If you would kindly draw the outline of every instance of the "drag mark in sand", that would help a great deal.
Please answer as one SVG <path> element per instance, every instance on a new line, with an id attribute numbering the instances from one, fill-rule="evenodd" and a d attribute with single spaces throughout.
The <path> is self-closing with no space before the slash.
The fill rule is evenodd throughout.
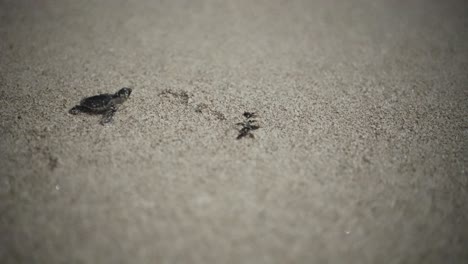
<path id="1" fill-rule="evenodd" d="M 166 97 L 171 96 L 180 100 L 180 102 L 186 105 L 189 103 L 190 96 L 189 95 L 186 91 L 181 91 L 179 92 L 168 89 L 164 90 L 158 95 L 161 96 Z"/>
<path id="2" fill-rule="evenodd" d="M 159 95 L 161 97 L 170 98 L 170 97 L 174 98 L 184 105 L 189 106 L 194 105 L 192 104 L 196 102 L 193 102 L 192 95 L 189 95 L 189 93 L 185 91 L 176 91 L 169 89 L 167 89 L 162 91 Z M 194 108 L 194 112 L 201 114 L 208 114 L 209 116 L 213 116 L 218 120 L 222 121 L 226 120 L 226 118 L 224 114 L 216 110 L 211 106 L 205 103 L 198 103 Z"/>
<path id="3" fill-rule="evenodd" d="M 199 103 L 195 108 L 195 112 L 198 113 L 203 113 L 205 112 L 213 116 L 217 119 L 222 121 L 226 120 L 226 117 L 220 112 L 211 108 L 210 106 L 204 103 Z"/>

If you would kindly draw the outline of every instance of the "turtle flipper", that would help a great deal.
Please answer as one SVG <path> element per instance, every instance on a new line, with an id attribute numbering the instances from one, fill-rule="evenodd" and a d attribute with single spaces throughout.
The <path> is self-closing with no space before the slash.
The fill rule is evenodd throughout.
<path id="1" fill-rule="evenodd" d="M 100 122 L 102 126 L 103 125 L 113 122 L 113 118 L 117 110 L 118 109 L 114 106 L 113 105 L 110 109 L 105 112 L 104 113 L 102 118 Z"/>
<path id="2" fill-rule="evenodd" d="M 76 115 L 82 112 L 86 112 L 86 108 L 80 105 L 77 105 L 75 106 L 69 110 L 69 113 L 73 115 Z"/>

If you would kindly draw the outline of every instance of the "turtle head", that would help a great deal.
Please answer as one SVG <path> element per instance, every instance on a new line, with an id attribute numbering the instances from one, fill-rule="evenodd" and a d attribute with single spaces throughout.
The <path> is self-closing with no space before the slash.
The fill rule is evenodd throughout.
<path id="1" fill-rule="evenodd" d="M 132 91 L 132 89 L 127 87 L 120 89 L 116 94 L 116 96 L 123 99 L 127 99 L 130 95 Z"/>

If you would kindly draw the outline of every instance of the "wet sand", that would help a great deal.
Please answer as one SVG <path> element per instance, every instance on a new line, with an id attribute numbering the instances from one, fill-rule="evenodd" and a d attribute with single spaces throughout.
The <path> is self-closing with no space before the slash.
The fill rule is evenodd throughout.
<path id="1" fill-rule="evenodd" d="M 468 5 L 460 1 L 386 1 L 382 0 L 254 1 L 48 1 L 0 0 L 0 263 L 468 263 L 468 173 L 468 88 Z M 98 116 L 70 115 L 67 111 L 86 96 L 116 91 L 125 85 L 135 88 L 130 98 L 119 110 L 112 125 L 100 126 Z M 261 128 L 252 132 L 256 138 L 236 139 L 243 111 L 256 111 Z"/>

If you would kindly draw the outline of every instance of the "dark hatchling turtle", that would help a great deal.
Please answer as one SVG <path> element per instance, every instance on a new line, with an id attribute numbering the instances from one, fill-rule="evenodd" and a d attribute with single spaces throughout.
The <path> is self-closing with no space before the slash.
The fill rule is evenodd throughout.
<path id="1" fill-rule="evenodd" d="M 128 99 L 133 89 L 125 87 L 120 90 L 114 94 L 102 94 L 90 97 L 85 98 L 81 100 L 80 104 L 75 106 L 69 110 L 70 114 L 76 115 L 82 112 L 90 114 L 102 114 L 103 116 L 100 122 L 103 125 L 112 122 L 114 116 L 119 106 Z"/>
<path id="2" fill-rule="evenodd" d="M 261 126 L 257 125 L 257 120 L 251 118 L 255 118 L 258 117 L 256 113 L 252 112 L 244 112 L 243 115 L 245 118 L 244 122 L 240 122 L 236 124 L 241 126 L 243 127 L 239 130 L 239 134 L 236 139 L 238 139 L 238 140 L 247 136 L 251 138 L 255 138 L 254 134 L 251 131 L 259 129 L 260 127 Z"/>

